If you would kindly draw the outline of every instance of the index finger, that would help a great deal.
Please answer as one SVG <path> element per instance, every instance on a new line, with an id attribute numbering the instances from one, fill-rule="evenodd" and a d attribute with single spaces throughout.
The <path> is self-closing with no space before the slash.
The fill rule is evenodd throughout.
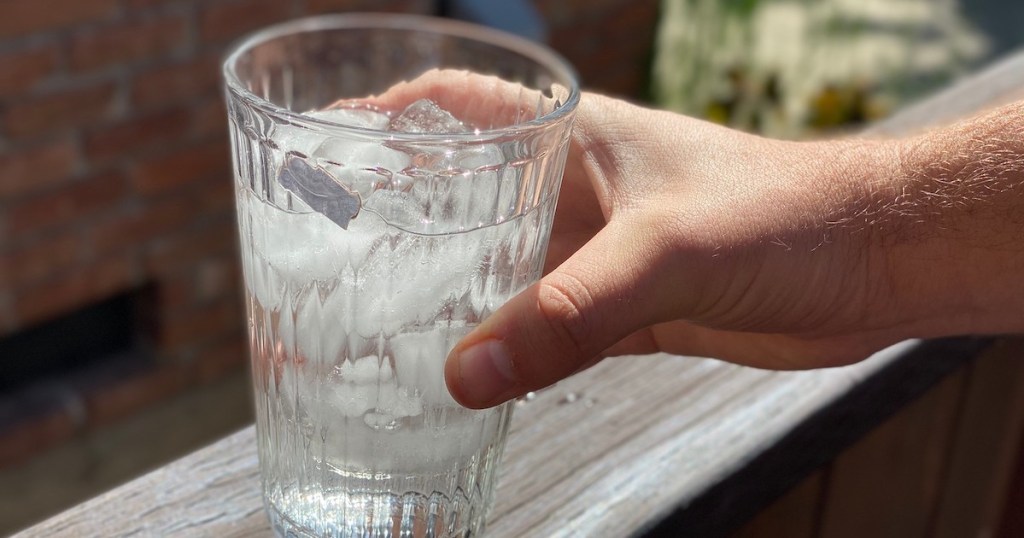
<path id="1" fill-rule="evenodd" d="M 350 106 L 354 104 L 368 105 L 387 111 L 401 111 L 414 102 L 423 99 L 429 99 L 464 123 L 476 129 L 494 129 L 520 124 L 546 114 L 545 97 L 540 91 L 493 76 L 474 73 L 469 71 L 448 69 L 443 70 L 433 69 L 410 81 L 402 81 L 379 95 L 356 99 L 341 99 L 327 108 Z"/>

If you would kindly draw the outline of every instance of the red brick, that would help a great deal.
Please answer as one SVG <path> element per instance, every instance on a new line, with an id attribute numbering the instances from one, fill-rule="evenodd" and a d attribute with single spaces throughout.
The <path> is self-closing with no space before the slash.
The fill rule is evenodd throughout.
<path id="1" fill-rule="evenodd" d="M 125 3 L 128 8 L 140 8 L 144 9 L 171 4 L 184 4 L 194 1 L 192 0 L 126 0 Z"/>
<path id="2" fill-rule="evenodd" d="M 159 349 L 166 351 L 180 350 L 196 347 L 204 343 L 215 341 L 225 335 L 236 334 L 243 329 L 245 321 L 241 303 L 236 296 L 186 311 L 179 311 L 164 317 L 159 325 L 156 343 Z"/>
<path id="3" fill-rule="evenodd" d="M 602 43 L 594 49 L 579 55 L 586 58 L 585 62 L 578 62 L 581 73 L 586 72 L 586 84 L 590 87 L 599 89 L 603 92 L 626 97 L 637 97 L 645 85 L 647 77 L 644 60 L 649 54 L 649 40 L 645 49 L 634 46 L 620 46 L 621 40 L 611 40 Z"/>
<path id="4" fill-rule="evenodd" d="M 4 124 L 9 134 L 15 137 L 24 137 L 59 131 L 63 129 L 103 120 L 111 116 L 114 108 L 116 93 L 116 87 L 112 82 L 101 85 L 49 94 L 8 108 L 4 118 Z"/>
<path id="5" fill-rule="evenodd" d="M 216 178 L 220 181 L 229 182 L 226 178 L 230 176 L 230 155 L 226 142 L 220 140 L 205 142 L 148 159 L 135 166 L 131 172 L 133 188 L 142 195 L 154 195 L 176 190 L 204 179 Z"/>
<path id="6" fill-rule="evenodd" d="M 593 22 L 592 34 L 601 38 L 601 42 L 604 47 L 614 46 L 629 57 L 614 64 L 604 64 L 605 69 L 626 66 L 643 66 L 648 55 L 653 48 L 658 19 L 658 2 L 651 2 L 638 1 L 626 3 L 612 10 Z"/>
<path id="7" fill-rule="evenodd" d="M 90 428 L 102 427 L 176 394 L 186 387 L 187 380 L 186 373 L 182 368 L 171 365 L 163 365 L 141 373 L 136 374 L 126 379 L 119 379 L 108 384 L 90 391 L 86 396 L 86 408 Z"/>
<path id="8" fill-rule="evenodd" d="M 58 66 L 59 58 L 58 48 L 54 43 L 49 45 L 38 46 L 23 50 L 0 54 L 0 63 L 3 67 L 4 75 L 0 79 L 0 97 L 8 97 L 32 90 L 38 83 L 54 73 Z"/>
<path id="9" fill-rule="evenodd" d="M 549 39 L 551 47 L 560 52 L 575 66 L 584 84 L 588 87 L 631 98 L 639 97 L 647 77 L 645 67 L 652 48 L 658 18 L 658 3 L 653 1 L 603 0 L 585 7 L 577 2 L 542 2 L 540 6 L 550 22 Z"/>
<path id="10" fill-rule="evenodd" d="M 34 286 L 22 288 L 15 297 L 14 308 L 20 326 L 27 326 L 56 317 L 96 301 L 107 298 L 117 293 L 134 287 L 138 282 L 138 262 L 130 256 L 106 256 L 86 265 L 77 267 L 64 273 L 58 278 L 51 279 Z"/>
<path id="11" fill-rule="evenodd" d="M 193 135 L 202 138 L 211 138 L 214 136 L 224 136 L 227 131 L 227 120 L 226 109 L 222 98 L 218 95 L 217 97 L 209 100 L 195 108 L 192 113 L 193 123 L 192 129 Z"/>
<path id="12" fill-rule="evenodd" d="M 67 180 L 74 172 L 78 162 L 78 148 L 72 140 L 63 139 L 35 146 L 9 151 L 0 155 L 0 198 L 8 199 L 28 193 L 40 190 Z"/>
<path id="13" fill-rule="evenodd" d="M 92 228 L 88 242 L 89 247 L 98 254 L 103 254 L 116 251 L 125 252 L 138 251 L 141 246 L 155 239 L 184 228 L 195 218 L 194 201 L 186 197 L 180 196 L 172 199 L 156 201 L 150 205 L 127 212 Z"/>
<path id="14" fill-rule="evenodd" d="M 607 95 L 626 99 L 636 97 L 642 94 L 645 87 L 639 75 L 632 73 L 622 73 L 614 76 L 603 76 L 589 80 L 588 87 L 592 89 L 597 90 Z"/>
<path id="15" fill-rule="evenodd" d="M 291 7 L 289 3 L 278 0 L 242 0 L 215 4 L 207 7 L 201 12 L 200 25 L 200 32 L 203 40 L 210 42 L 220 42 L 236 38 L 246 33 L 257 29 L 289 18 Z"/>
<path id="16" fill-rule="evenodd" d="M 337 12 L 367 11 L 384 12 L 398 12 L 428 14 L 433 13 L 435 2 L 426 0 L 394 0 L 390 1 L 368 0 L 306 0 L 305 9 L 307 13 L 315 14 Z"/>
<path id="17" fill-rule="evenodd" d="M 0 433 L 0 469 L 16 465 L 29 459 L 47 448 L 69 439 L 75 434 L 76 429 L 75 424 L 68 412 L 64 411 L 54 411 L 43 416 L 31 417 Z"/>
<path id="18" fill-rule="evenodd" d="M 135 80 L 132 95 L 133 102 L 140 107 L 145 107 L 193 101 L 197 97 L 205 94 L 211 96 L 216 94 L 220 78 L 220 56 L 210 55 L 153 69 L 142 74 Z"/>
<path id="19" fill-rule="evenodd" d="M 228 169 L 223 175 L 211 176 L 203 186 L 204 196 L 199 199 L 198 210 L 204 215 L 216 218 L 221 217 L 229 217 L 233 222 L 235 214 L 234 208 L 235 202 L 233 175 Z"/>
<path id="20" fill-rule="evenodd" d="M 568 21 L 552 27 L 549 40 L 554 48 L 560 50 L 582 50 L 606 47 L 621 49 L 640 56 L 637 61 L 642 64 L 644 59 L 642 55 L 652 48 L 658 20 L 658 2 L 635 1 L 637 2 L 621 2 L 615 6 L 609 6 L 602 11 L 586 10 L 586 14 L 577 13 Z M 605 68 L 619 66 L 610 66 L 604 63 Z M 594 64 L 601 65 L 600 61 Z"/>
<path id="21" fill-rule="evenodd" d="M 180 109 L 157 112 L 93 130 L 85 136 L 85 149 L 88 159 L 94 163 L 105 163 L 117 158 L 142 152 L 175 143 L 188 135 L 192 120 L 188 111 Z"/>
<path id="22" fill-rule="evenodd" d="M 202 260 L 227 253 L 234 257 L 238 256 L 236 227 L 233 219 L 217 223 L 213 226 L 208 226 L 178 234 L 173 238 L 153 247 L 146 257 L 146 267 L 151 274 L 167 274 L 181 270 L 183 267 L 195 265 Z"/>
<path id="23" fill-rule="evenodd" d="M 0 281 L 0 286 L 12 290 L 38 282 L 66 270 L 79 260 L 82 252 L 81 243 L 81 235 L 77 229 L 55 237 L 48 238 L 44 241 L 35 241 L 24 247 L 0 255 L 0 275 L 5 275 Z"/>
<path id="24" fill-rule="evenodd" d="M 631 1 L 623 2 L 618 9 L 604 19 L 604 26 L 607 30 L 616 32 L 618 36 L 640 35 L 653 37 L 655 35 L 660 11 L 659 2 L 655 0 L 643 0 L 641 1 Z M 637 41 L 651 43 L 652 40 L 642 39 Z M 643 48 L 652 48 L 650 44 Z"/>
<path id="25" fill-rule="evenodd" d="M 4 336 L 9 329 L 13 330 L 15 324 L 13 314 L 10 307 L 12 290 L 15 285 L 9 275 L 10 270 L 9 266 L 9 262 L 5 257 L 0 260 L 0 283 L 4 283 L 0 288 L 0 337 Z"/>
<path id="26" fill-rule="evenodd" d="M 240 297 L 241 279 L 241 271 L 237 255 L 229 251 L 227 255 L 223 253 L 210 255 L 206 258 L 184 267 L 179 266 L 175 272 L 163 269 L 151 274 L 158 276 L 159 284 L 156 288 L 157 309 L 168 314 L 194 308 L 219 301 L 229 297 L 236 298 Z"/>
<path id="27" fill-rule="evenodd" d="M 3 0 L 0 21 L 0 38 L 32 34 L 109 17 L 118 11 L 119 0 L 76 0 L 61 2 L 57 6 L 52 2 L 36 0 Z"/>
<path id="28" fill-rule="evenodd" d="M 200 383 L 210 383 L 221 379 L 230 374 L 244 369 L 248 361 L 248 348 L 244 333 L 241 329 L 237 334 L 231 335 L 227 340 L 214 344 L 200 352 L 196 358 L 194 364 L 196 381 Z"/>
<path id="29" fill-rule="evenodd" d="M 2 336 L 13 333 L 17 328 L 16 318 L 13 309 L 11 294 L 6 291 L 0 290 L 0 336 Z"/>
<path id="30" fill-rule="evenodd" d="M 8 231 L 13 234 L 29 233 L 61 226 L 89 215 L 109 210 L 122 202 L 126 194 L 125 179 L 119 174 L 113 173 L 86 179 L 53 192 L 35 196 L 14 204 L 9 210 L 7 219 Z"/>
<path id="31" fill-rule="evenodd" d="M 626 6 L 645 4 L 657 5 L 659 0 L 535 0 L 534 3 L 546 21 L 553 26 L 564 25 L 572 26 L 580 22 L 603 18 L 607 18 L 609 12 Z"/>
<path id="32" fill-rule="evenodd" d="M 100 68 L 116 64 L 134 63 L 141 60 L 163 56 L 185 45 L 188 37 L 186 23 L 183 17 L 168 16 L 156 19 L 143 21 L 130 21 L 80 34 L 72 38 L 70 52 L 70 64 L 73 69 L 80 71 Z"/>
<path id="33" fill-rule="evenodd" d="M 173 312 L 194 307 L 196 303 L 195 294 L 194 272 L 188 267 L 169 274 L 165 271 L 159 273 L 159 283 L 155 288 L 155 307 L 161 312 Z"/>

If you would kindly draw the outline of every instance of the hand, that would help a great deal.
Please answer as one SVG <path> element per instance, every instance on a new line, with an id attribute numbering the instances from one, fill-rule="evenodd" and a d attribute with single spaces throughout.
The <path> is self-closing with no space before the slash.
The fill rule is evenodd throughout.
<path id="1" fill-rule="evenodd" d="M 711 357 L 773 370 L 846 365 L 901 339 L 993 329 L 986 307 L 994 295 L 979 294 L 979 282 L 996 281 L 991 270 L 975 269 L 995 266 L 991 252 L 959 240 L 959 235 L 934 231 L 953 221 L 914 211 L 929 204 L 938 186 L 964 180 L 954 173 L 919 172 L 920 164 L 936 162 L 954 142 L 925 138 L 903 141 L 781 142 L 751 136 L 667 112 L 654 111 L 586 93 L 580 104 L 547 259 L 547 275 L 488 318 L 452 350 L 445 367 L 446 380 L 454 398 L 470 408 L 488 407 L 553 383 L 610 356 L 658 352 Z M 433 73 L 385 93 L 388 99 L 430 96 L 461 117 L 511 99 L 520 88 L 490 77 Z"/>
<path id="2" fill-rule="evenodd" d="M 609 356 L 658 352 L 713 357 L 765 368 L 808 368 L 842 364 L 856 360 L 898 339 L 887 327 L 902 320 L 867 313 L 885 312 L 884 281 L 877 281 L 871 265 L 882 255 L 863 242 L 827 243 L 825 221 L 830 208 L 855 194 L 842 185 L 812 185 L 815 166 L 838 166 L 836 157 L 854 160 L 879 149 L 869 144 L 848 144 L 835 153 L 814 145 L 773 142 L 668 113 L 647 110 L 595 95 L 585 95 L 578 113 L 573 149 L 567 164 L 548 256 L 548 275 L 494 314 L 454 349 L 446 367 L 446 380 L 455 398 L 469 407 L 486 407 L 552 383 Z"/>

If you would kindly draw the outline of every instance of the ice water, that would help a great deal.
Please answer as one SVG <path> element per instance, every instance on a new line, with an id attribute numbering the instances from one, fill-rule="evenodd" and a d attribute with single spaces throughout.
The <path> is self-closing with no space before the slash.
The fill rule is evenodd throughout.
<path id="1" fill-rule="evenodd" d="M 515 160 L 515 145 L 475 144 L 442 149 L 327 136 L 294 125 L 278 124 L 262 142 L 233 127 L 236 155 L 254 156 L 237 162 L 237 196 L 256 396 L 258 437 L 265 501 L 276 533 L 287 536 L 468 536 L 479 532 L 493 495 L 494 469 L 501 455 L 511 410 L 508 405 L 485 411 L 466 410 L 452 399 L 443 380 L 443 362 L 453 346 L 485 317 L 540 276 L 555 194 L 540 183 L 544 162 Z M 376 130 L 404 120 L 397 114 L 342 111 L 315 112 L 319 117 Z M 342 204 L 327 204 L 326 198 L 345 200 Z"/>

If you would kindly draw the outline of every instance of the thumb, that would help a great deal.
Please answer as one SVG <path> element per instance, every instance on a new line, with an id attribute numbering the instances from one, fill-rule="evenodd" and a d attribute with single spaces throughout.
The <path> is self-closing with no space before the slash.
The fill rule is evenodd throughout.
<path id="1" fill-rule="evenodd" d="M 453 349 L 445 365 L 445 377 L 449 390 L 457 401 L 470 408 L 491 407 L 532 390 L 547 386 L 578 371 L 603 351 L 634 332 L 655 322 L 667 301 L 652 293 L 658 257 L 652 245 L 658 243 L 638 237 L 637 228 L 625 229 L 612 222 L 559 267 L 497 310 Z"/>

